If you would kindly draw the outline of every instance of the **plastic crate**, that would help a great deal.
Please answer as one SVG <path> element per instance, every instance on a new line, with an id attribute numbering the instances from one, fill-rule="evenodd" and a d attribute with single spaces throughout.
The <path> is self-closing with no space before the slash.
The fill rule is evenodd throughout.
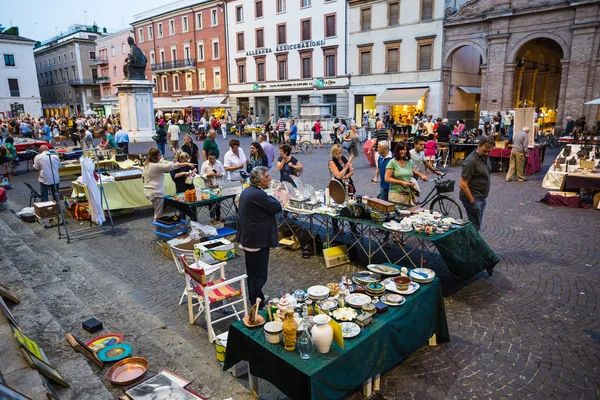
<path id="1" fill-rule="evenodd" d="M 445 181 L 436 182 L 435 185 L 436 189 L 438 193 L 449 193 L 454 191 L 455 185 L 455 181 L 449 180 Z"/>
<path id="2" fill-rule="evenodd" d="M 217 229 L 217 234 L 216 236 L 212 236 L 207 239 L 211 240 L 218 239 L 224 237 L 225 237 L 238 234 L 236 230 L 228 227 L 227 227 Z"/>
<path id="3" fill-rule="evenodd" d="M 157 241 L 167 241 L 173 239 L 177 237 L 185 234 L 188 232 L 188 228 L 183 226 L 181 231 L 180 231 L 169 234 L 170 233 L 163 233 L 158 231 L 154 231 Z"/>
<path id="4" fill-rule="evenodd" d="M 155 221 L 152 222 L 153 226 L 155 227 L 155 231 L 165 234 L 170 235 L 174 234 L 183 230 L 187 231 L 186 220 L 182 220 L 182 221 L 176 224 L 170 225 L 165 224 Z"/>

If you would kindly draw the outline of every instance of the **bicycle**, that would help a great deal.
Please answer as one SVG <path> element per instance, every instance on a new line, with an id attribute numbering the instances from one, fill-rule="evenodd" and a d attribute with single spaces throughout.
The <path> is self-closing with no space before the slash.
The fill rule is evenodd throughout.
<path id="1" fill-rule="evenodd" d="M 452 180 L 440 181 L 446 175 L 445 173 L 439 177 L 430 180 L 427 182 L 434 182 L 435 185 L 423 201 L 416 202 L 417 205 L 424 206 L 431 202 L 430 209 L 432 211 L 437 211 L 445 216 L 457 219 L 462 219 L 463 215 L 462 210 L 458 203 L 444 193 L 453 193 L 455 186 L 455 181 Z"/>
<path id="2" fill-rule="evenodd" d="M 303 134 L 298 133 L 299 139 L 297 145 L 298 151 L 303 153 L 304 154 L 310 154 L 314 150 L 314 146 L 313 143 L 308 140 L 302 140 L 302 138 Z"/>

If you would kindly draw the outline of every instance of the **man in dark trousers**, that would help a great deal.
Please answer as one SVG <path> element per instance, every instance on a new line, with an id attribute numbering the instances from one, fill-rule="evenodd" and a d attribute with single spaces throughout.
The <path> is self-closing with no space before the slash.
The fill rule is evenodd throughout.
<path id="1" fill-rule="evenodd" d="M 282 207 L 278 200 L 268 194 L 263 190 L 268 188 L 271 178 L 267 167 L 255 167 L 250 174 L 250 186 L 241 193 L 239 203 L 239 228 L 237 238 L 238 242 L 245 253 L 245 258 L 248 280 L 249 301 L 253 305 L 258 297 L 262 300 L 261 307 L 265 306 L 265 298 L 262 289 L 267 280 L 270 247 L 278 247 L 278 233 L 276 215 L 282 211 Z"/>

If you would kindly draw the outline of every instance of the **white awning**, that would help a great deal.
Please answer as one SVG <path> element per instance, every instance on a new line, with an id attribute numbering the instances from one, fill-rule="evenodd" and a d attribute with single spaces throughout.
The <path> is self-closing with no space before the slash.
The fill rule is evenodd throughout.
<path id="1" fill-rule="evenodd" d="M 468 94 L 481 94 L 481 89 L 480 87 L 462 86 L 458 86 L 459 89 Z"/>
<path id="2" fill-rule="evenodd" d="M 593 100 L 585 103 L 583 104 L 590 105 L 600 105 L 600 98 Z"/>
<path id="3" fill-rule="evenodd" d="M 375 103 L 377 105 L 416 105 L 423 96 L 429 91 L 429 87 L 423 88 L 416 88 L 394 89 L 388 89 L 386 90 L 376 98 Z"/>
<path id="4" fill-rule="evenodd" d="M 153 98 L 154 109 L 171 110 L 188 108 L 189 107 L 214 108 L 228 108 L 231 106 L 220 103 L 225 100 L 225 96 L 213 96 L 215 97 L 193 98 L 180 98 L 175 101 L 171 98 L 165 97 L 157 97 Z"/>

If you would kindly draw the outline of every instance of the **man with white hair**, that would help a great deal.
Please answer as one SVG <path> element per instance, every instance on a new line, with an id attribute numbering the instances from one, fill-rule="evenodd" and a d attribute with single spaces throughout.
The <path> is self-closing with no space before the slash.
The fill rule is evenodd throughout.
<path id="1" fill-rule="evenodd" d="M 41 192 L 41 202 L 48 201 L 50 192 L 51 192 L 55 201 L 59 200 L 58 192 L 59 182 L 60 181 L 59 174 L 60 160 L 58 156 L 49 152 L 49 147 L 43 144 L 40 148 L 40 153 L 34 159 L 33 167 L 35 170 L 39 170 L 39 176 L 38 180 L 40 184 Z"/>
<path id="2" fill-rule="evenodd" d="M 516 132 L 513 137 L 513 144 L 510 158 L 509 169 L 505 180 L 510 183 L 515 173 L 519 182 L 527 181 L 524 176 L 525 160 L 527 157 L 527 153 L 529 145 L 529 134 L 530 128 L 524 126 L 521 131 Z"/>
<path id="3" fill-rule="evenodd" d="M 565 136 L 572 136 L 574 128 L 575 128 L 575 122 L 573 121 L 571 116 L 567 116 L 567 123 L 565 129 Z"/>

